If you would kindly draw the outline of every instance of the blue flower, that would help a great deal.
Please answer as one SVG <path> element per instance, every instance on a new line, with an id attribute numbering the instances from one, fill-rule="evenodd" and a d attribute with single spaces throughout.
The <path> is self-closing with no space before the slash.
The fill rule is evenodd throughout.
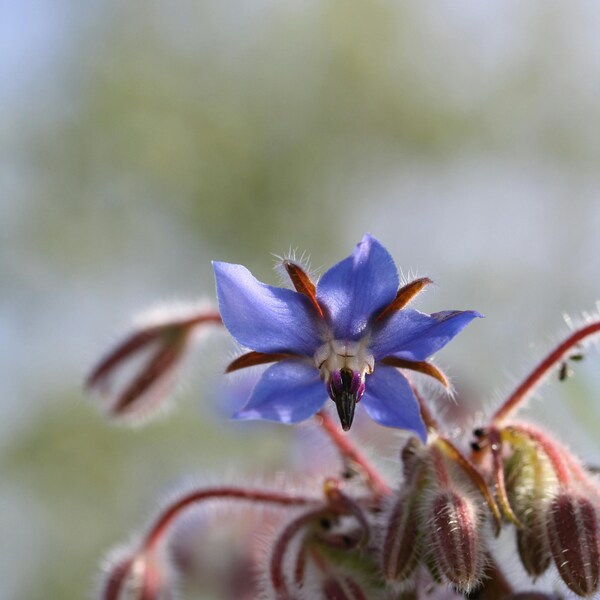
<path id="1" fill-rule="evenodd" d="M 424 277 L 399 289 L 399 277 L 393 260 L 385 248 L 370 235 L 365 235 L 352 254 L 328 270 L 315 285 L 299 265 L 290 261 L 283 262 L 296 290 L 268 286 L 260 282 L 242 265 L 214 262 L 218 301 L 223 323 L 238 343 L 252 350 L 232 362 L 227 371 L 260 364 L 273 363 L 256 383 L 246 405 L 233 416 L 238 419 L 263 419 L 287 423 L 303 421 L 321 409 L 328 395 L 335 402 L 343 429 L 348 430 L 352 423 L 356 404 L 360 401 L 369 416 L 381 425 L 412 430 L 424 439 L 426 435 L 418 404 L 408 380 L 400 369 L 410 369 L 428 374 L 447 384 L 445 376 L 426 359 L 443 347 L 473 319 L 482 315 L 474 311 L 446 311 L 429 315 L 404 307 L 430 280 Z"/>

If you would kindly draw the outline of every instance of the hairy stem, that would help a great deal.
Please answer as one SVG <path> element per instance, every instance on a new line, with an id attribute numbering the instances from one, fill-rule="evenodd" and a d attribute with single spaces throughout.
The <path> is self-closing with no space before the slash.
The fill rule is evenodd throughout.
<path id="1" fill-rule="evenodd" d="M 287 549 L 293 538 L 299 533 L 301 529 L 313 522 L 328 512 L 321 508 L 320 509 L 303 514 L 289 523 L 287 525 L 280 534 L 277 539 L 272 554 L 270 564 L 270 579 L 277 600 L 292 600 L 293 596 L 290 595 L 284 573 L 284 560 Z"/>
<path id="2" fill-rule="evenodd" d="M 179 498 L 164 510 L 145 537 L 142 546 L 143 552 L 153 549 L 162 538 L 165 532 L 182 511 L 190 506 L 206 500 L 214 499 L 229 500 L 233 499 L 270 504 L 288 507 L 311 505 L 318 501 L 306 497 L 289 495 L 276 492 L 233 487 L 218 487 L 196 490 Z"/>
<path id="3" fill-rule="evenodd" d="M 331 440 L 338 449 L 343 458 L 354 463 L 360 467 L 364 473 L 367 479 L 368 485 L 377 496 L 385 496 L 390 494 L 391 490 L 381 474 L 375 468 L 366 458 L 351 442 L 348 436 L 341 433 L 339 427 L 327 414 L 323 409 L 316 414 L 319 423 L 328 435 Z"/>
<path id="4" fill-rule="evenodd" d="M 539 363 L 513 392 L 496 412 L 492 419 L 492 424 L 499 425 L 512 413 L 536 390 L 550 370 L 556 366 L 564 357 L 566 353 L 578 344 L 592 336 L 600 333 L 600 321 L 595 321 L 576 330 L 557 346 L 544 358 Z"/>

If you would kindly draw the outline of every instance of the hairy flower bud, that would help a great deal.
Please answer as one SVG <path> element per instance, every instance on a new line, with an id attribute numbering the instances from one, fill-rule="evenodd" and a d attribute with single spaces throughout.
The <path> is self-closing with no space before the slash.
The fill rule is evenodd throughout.
<path id="1" fill-rule="evenodd" d="M 387 522 L 384 541 L 382 559 L 383 572 L 386 579 L 392 581 L 403 581 L 412 575 L 417 565 L 418 559 L 418 530 L 417 499 L 412 495 L 401 495 L 394 505 Z"/>
<path id="2" fill-rule="evenodd" d="M 597 591 L 600 583 L 600 539 L 598 529 L 598 515 L 594 506 L 588 499 L 576 494 L 566 492 L 558 495 L 551 501 L 547 516 L 547 531 L 552 557 L 562 579 L 573 592 L 581 596 L 589 596 Z"/>
<path id="3" fill-rule="evenodd" d="M 213 312 L 194 312 L 184 315 L 166 313 L 152 318 L 150 322 L 140 327 L 121 342 L 102 360 L 96 366 L 87 378 L 86 387 L 90 392 L 98 393 L 105 402 L 107 413 L 115 420 L 125 422 L 133 422 L 147 416 L 161 406 L 171 390 L 175 374 L 182 361 L 193 331 L 200 325 L 211 323 L 220 324 L 220 315 Z"/>
<path id="4" fill-rule="evenodd" d="M 549 568 L 551 561 L 550 549 L 547 540 L 544 527 L 541 521 L 545 516 L 545 512 L 542 512 L 540 518 L 532 519 L 531 523 L 516 532 L 517 546 L 518 552 L 523 566 L 529 575 L 533 577 L 537 577 L 543 574 Z"/>
<path id="5" fill-rule="evenodd" d="M 483 548 L 480 531 L 481 521 L 477 505 L 468 495 L 453 491 L 440 491 L 434 495 L 428 505 L 425 515 L 426 521 L 425 534 L 431 560 L 437 571 L 463 592 L 469 592 L 477 586 L 481 579 L 483 567 Z"/>
<path id="6" fill-rule="evenodd" d="M 518 552 L 524 567 L 529 574 L 534 577 L 542 575 L 551 564 L 551 555 L 545 531 L 547 511 L 550 500 L 555 494 L 558 488 L 557 479 L 546 456 L 531 441 L 523 439 L 521 444 L 513 445 L 514 452 L 505 463 L 505 479 L 508 498 L 513 512 L 523 526 L 516 532 Z"/>

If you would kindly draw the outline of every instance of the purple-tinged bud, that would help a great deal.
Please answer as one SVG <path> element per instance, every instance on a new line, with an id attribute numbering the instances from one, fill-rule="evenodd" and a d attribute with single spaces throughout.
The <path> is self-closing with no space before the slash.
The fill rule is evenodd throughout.
<path id="1" fill-rule="evenodd" d="M 368 596 L 354 579 L 345 575 L 341 575 L 334 577 L 330 575 L 325 580 L 322 585 L 323 598 L 330 600 L 368 600 Z"/>
<path id="2" fill-rule="evenodd" d="M 586 498 L 569 492 L 565 492 L 558 495 L 551 501 L 547 515 L 547 533 L 552 556 L 561 577 L 567 586 L 576 594 L 580 596 L 590 596 L 598 590 L 600 579 L 600 538 L 598 530 L 598 514 L 593 504 Z"/>
<path id="3" fill-rule="evenodd" d="M 425 541 L 429 546 L 430 556 L 435 568 L 459 590 L 466 593 L 474 589 L 481 580 L 483 569 L 483 546 L 480 533 L 481 517 L 476 503 L 467 495 L 462 495 L 456 491 L 442 491 L 434 495 L 425 512 L 426 523 L 425 532 L 426 536 Z"/>
<path id="4" fill-rule="evenodd" d="M 348 368 L 343 368 L 332 371 L 328 385 L 328 391 L 331 398 L 335 403 L 342 427 L 345 431 L 349 430 L 352 424 L 356 405 L 364 393 L 365 389 L 365 385 L 363 378 L 359 372 Z"/>
<path id="5" fill-rule="evenodd" d="M 401 495 L 394 505 L 386 525 L 382 557 L 382 564 L 384 576 L 388 581 L 404 581 L 410 577 L 417 566 L 419 554 L 419 544 L 418 535 L 419 523 L 417 511 L 418 499 L 413 495 Z"/>
<path id="6" fill-rule="evenodd" d="M 100 362 L 96 366 L 87 378 L 86 387 L 90 392 L 97 393 L 104 399 L 108 415 L 118 421 L 133 422 L 147 416 L 158 408 L 167 397 L 171 390 L 177 369 L 181 363 L 193 332 L 198 326 L 208 323 L 221 323 L 221 317 L 215 312 L 200 313 L 196 311 L 184 316 L 164 315 L 153 318 L 152 322 L 142 326 L 119 344 Z"/>

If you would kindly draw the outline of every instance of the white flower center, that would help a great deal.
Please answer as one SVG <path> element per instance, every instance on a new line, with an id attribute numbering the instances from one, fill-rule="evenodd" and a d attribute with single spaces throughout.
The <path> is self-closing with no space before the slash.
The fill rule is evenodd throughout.
<path id="1" fill-rule="evenodd" d="M 356 342 L 352 342 L 340 340 L 329 340 L 317 349 L 314 355 L 315 364 L 320 373 L 321 378 L 325 381 L 329 381 L 332 373 L 337 370 L 346 369 L 359 373 L 363 382 L 366 374 L 372 374 L 374 367 L 374 357 L 369 351 L 366 338 Z"/>

